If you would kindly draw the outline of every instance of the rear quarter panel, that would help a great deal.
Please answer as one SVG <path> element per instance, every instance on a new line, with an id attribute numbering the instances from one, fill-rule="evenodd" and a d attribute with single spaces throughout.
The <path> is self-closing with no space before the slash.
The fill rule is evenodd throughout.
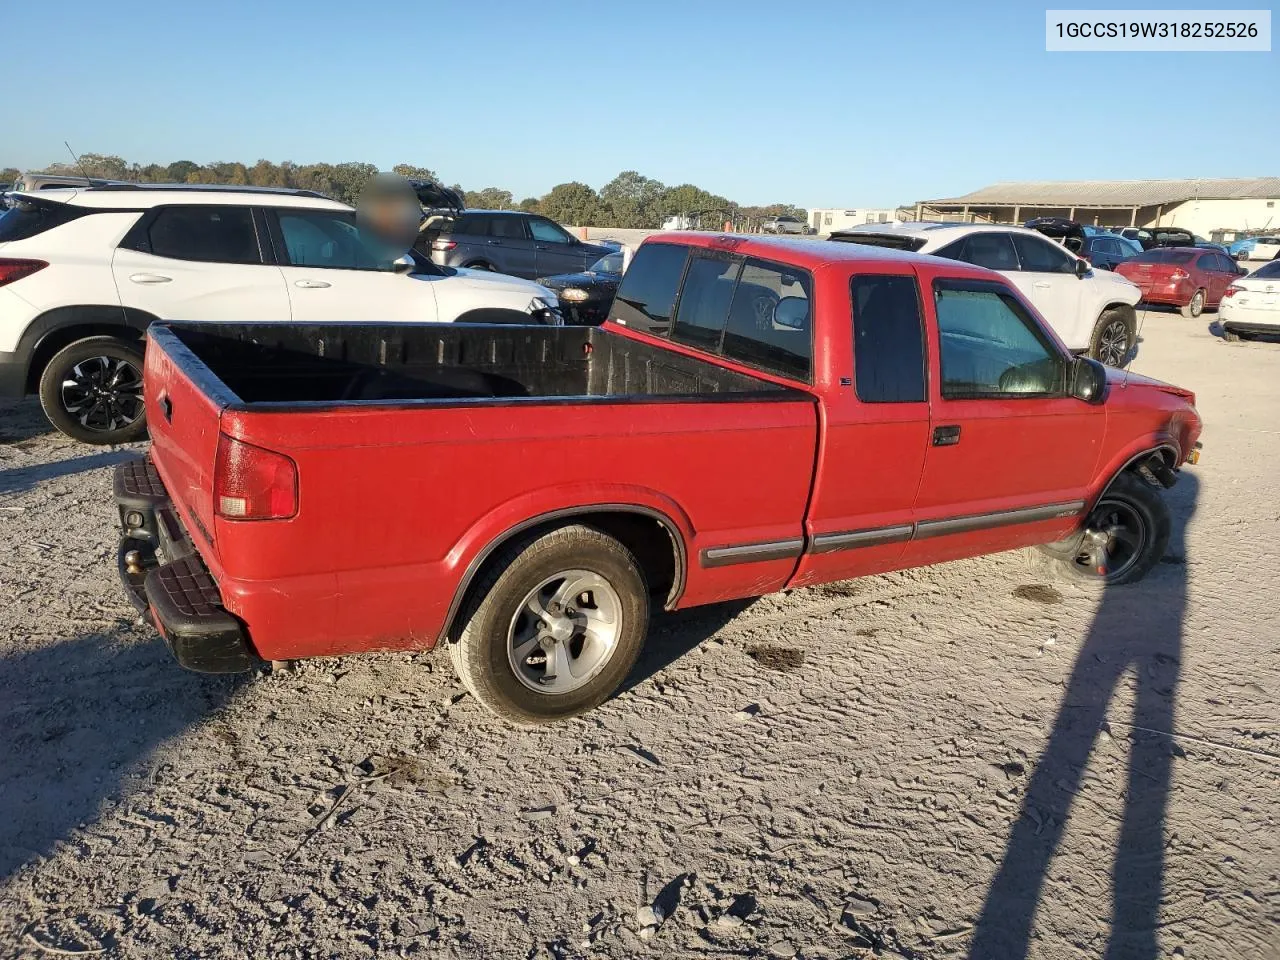
<path id="1" fill-rule="evenodd" d="M 276 659 L 382 648 L 420 648 L 434 645 L 464 571 L 482 550 L 517 524 L 552 511 L 593 505 L 626 504 L 657 510 L 668 518 L 685 540 L 688 570 L 681 606 L 764 593 L 781 587 L 795 565 L 793 558 L 705 569 L 697 561 L 702 548 L 800 536 L 813 468 L 817 422 L 812 400 L 779 401 L 514 403 L 498 405 L 350 406 L 304 411 L 227 411 L 222 424 L 226 434 L 292 456 L 299 470 L 299 511 L 294 519 L 261 523 L 217 520 L 225 604 L 248 622 L 260 655 Z"/>

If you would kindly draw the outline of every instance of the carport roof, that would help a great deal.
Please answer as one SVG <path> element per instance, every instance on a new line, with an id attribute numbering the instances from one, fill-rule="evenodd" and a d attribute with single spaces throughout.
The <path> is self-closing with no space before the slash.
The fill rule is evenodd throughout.
<path id="1" fill-rule="evenodd" d="M 927 205 L 1020 205 L 1034 207 L 1142 207 L 1174 203 L 1195 199 L 1247 199 L 1280 197 L 1280 177 L 1184 180 L 1084 181 L 1047 181 L 1001 182 L 958 197 L 924 201 Z"/>

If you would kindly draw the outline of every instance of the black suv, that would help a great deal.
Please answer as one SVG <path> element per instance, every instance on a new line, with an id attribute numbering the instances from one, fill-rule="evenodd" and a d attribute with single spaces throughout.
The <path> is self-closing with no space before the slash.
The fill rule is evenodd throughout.
<path id="1" fill-rule="evenodd" d="M 428 223 L 418 249 L 440 266 L 460 267 L 490 270 L 528 279 L 584 271 L 602 257 L 617 250 L 617 243 L 604 245 L 584 242 L 574 237 L 558 224 L 543 216 L 516 211 L 466 210 L 455 215 L 442 217 Z"/>

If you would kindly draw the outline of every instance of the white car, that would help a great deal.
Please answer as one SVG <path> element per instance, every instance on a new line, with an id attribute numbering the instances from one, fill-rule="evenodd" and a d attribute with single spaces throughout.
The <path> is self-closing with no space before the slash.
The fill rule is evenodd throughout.
<path id="1" fill-rule="evenodd" d="M 1260 334 L 1280 336 L 1280 258 L 1264 265 L 1249 275 L 1236 279 L 1225 291 L 1218 310 L 1218 318 L 1228 341 Z"/>
<path id="2" fill-rule="evenodd" d="M 1275 260 L 1280 254 L 1280 237 L 1262 237 L 1256 239 L 1255 243 L 1250 247 L 1247 253 L 1247 259 L 1253 261 L 1268 261 Z"/>
<path id="3" fill-rule="evenodd" d="M 10 195 L 12 207 L 0 214 L 0 397 L 38 393 L 47 416 L 65 434 L 90 443 L 118 443 L 142 437 L 145 427 L 141 390 L 143 333 L 157 319 L 192 321 L 353 321 L 561 323 L 556 295 L 540 284 L 500 274 L 439 267 L 411 252 L 393 263 L 373 250 L 357 230 L 354 209 L 310 191 L 242 187 L 111 185 Z"/>
<path id="4" fill-rule="evenodd" d="M 1140 299 L 1140 288 L 1110 271 L 1093 269 L 1089 263 L 1033 230 L 1011 226 L 910 222 L 898 224 L 866 224 L 833 233 L 830 240 L 890 247 L 970 262 L 1000 272 L 1033 304 L 1069 349 L 1113 366 L 1121 366 L 1131 358 L 1137 343 L 1135 306 Z"/>

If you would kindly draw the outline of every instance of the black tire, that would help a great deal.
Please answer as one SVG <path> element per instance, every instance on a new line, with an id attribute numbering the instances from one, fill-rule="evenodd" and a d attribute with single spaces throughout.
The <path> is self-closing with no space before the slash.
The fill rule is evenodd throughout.
<path id="1" fill-rule="evenodd" d="M 1055 566 L 1070 579 L 1107 586 L 1126 584 L 1140 581 L 1163 558 L 1171 536 L 1171 516 L 1160 490 L 1132 471 L 1127 471 L 1120 475 L 1095 505 L 1084 525 L 1085 534 L 1039 548 L 1041 552 L 1055 560 Z M 1117 514 L 1136 525 L 1141 536 L 1128 556 L 1116 553 L 1117 566 L 1101 573 L 1091 560 L 1099 554 L 1090 547 L 1098 543 L 1091 536 L 1096 532 L 1108 529 Z"/>
<path id="2" fill-rule="evenodd" d="M 633 554 L 617 540 L 592 527 L 572 524 L 540 535 L 521 538 L 501 551 L 471 590 L 457 621 L 461 626 L 449 643 L 450 656 L 460 680 L 481 705 L 502 719 L 521 724 L 543 724 L 572 717 L 592 709 L 613 694 L 634 666 L 648 632 L 649 602 L 646 580 Z M 620 600 L 620 628 L 611 654 L 583 685 L 563 694 L 542 693 L 530 688 L 517 674 L 507 651 L 514 625 L 529 594 L 548 579 L 568 570 L 587 571 L 605 580 Z"/>
<path id="3" fill-rule="evenodd" d="M 82 442 L 102 445 L 126 443 L 142 439 L 146 432 L 145 410 L 141 407 L 143 360 L 143 345 L 139 342 L 106 335 L 83 338 L 66 346 L 51 358 L 41 373 L 38 392 L 42 408 L 50 422 L 62 433 Z"/>
<path id="4" fill-rule="evenodd" d="M 1241 339 L 1241 334 L 1225 328 L 1223 330 L 1223 339 L 1228 342 L 1239 342 Z"/>
<path id="5" fill-rule="evenodd" d="M 1191 319 L 1198 318 L 1203 312 L 1205 301 L 1205 290 L 1199 289 L 1194 293 L 1190 302 L 1186 305 L 1180 308 L 1181 315 L 1185 318 Z"/>
<path id="6" fill-rule="evenodd" d="M 1089 357 L 1105 364 L 1115 367 L 1123 366 L 1130 358 L 1136 343 L 1136 333 L 1135 316 L 1133 311 L 1115 307 L 1103 311 L 1095 327 L 1090 342 Z M 1123 344 L 1117 342 L 1122 327 Z"/>

